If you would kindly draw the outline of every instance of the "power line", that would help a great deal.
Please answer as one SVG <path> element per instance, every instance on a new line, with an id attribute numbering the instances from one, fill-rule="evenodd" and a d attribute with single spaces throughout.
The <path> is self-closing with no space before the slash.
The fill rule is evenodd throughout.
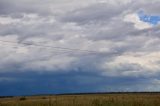
<path id="1" fill-rule="evenodd" d="M 43 45 L 39 44 L 27 43 L 25 42 L 19 43 L 11 41 L 8 41 L 0 40 L 0 42 L 10 43 L 15 44 L 21 44 L 27 46 L 31 45 L 37 47 L 42 47 L 47 48 L 58 49 L 62 51 L 66 50 L 64 51 L 68 50 L 66 51 L 73 51 L 76 52 L 74 51 L 78 52 L 82 52 L 80 53 L 84 52 L 94 54 L 101 53 L 97 51 L 84 50 L 82 49 L 75 49 L 71 48 L 59 47 L 55 46 Z M 17 47 L 16 45 L 15 47 Z M 12 46 L 13 46 L 13 45 L 12 44 Z"/>
<path id="2" fill-rule="evenodd" d="M 78 54 L 82 54 L 83 53 L 83 54 L 86 53 L 86 54 L 95 54 L 95 53 L 89 53 L 87 52 L 87 53 L 86 52 L 79 52 L 79 51 L 73 52 L 73 51 L 64 50 L 62 49 L 62 50 L 57 50 L 56 51 L 52 49 L 46 49 L 53 52 L 55 57 L 56 55 L 63 55 L 63 54 L 67 54 L 67 53 L 71 55 L 71 54 L 76 54 L 77 56 Z M 26 47 L 26 45 L 18 45 L 17 47 L 16 45 L 11 45 L 8 43 L 8 44 L 4 44 L 8 46 L 12 46 L 12 47 L 17 48 L 20 46 L 20 47 Z M 1 45 L 2 43 L 0 43 Z M 9 44 L 9 45 L 8 44 Z"/>

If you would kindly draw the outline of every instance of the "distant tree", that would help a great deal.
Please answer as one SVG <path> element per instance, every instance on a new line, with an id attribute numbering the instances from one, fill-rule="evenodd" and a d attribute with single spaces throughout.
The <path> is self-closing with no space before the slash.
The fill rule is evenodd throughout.
<path id="1" fill-rule="evenodd" d="M 42 99 L 48 99 L 46 97 L 42 97 Z"/>
<path id="2" fill-rule="evenodd" d="M 19 100 L 21 101 L 26 100 L 26 97 L 21 97 Z"/>

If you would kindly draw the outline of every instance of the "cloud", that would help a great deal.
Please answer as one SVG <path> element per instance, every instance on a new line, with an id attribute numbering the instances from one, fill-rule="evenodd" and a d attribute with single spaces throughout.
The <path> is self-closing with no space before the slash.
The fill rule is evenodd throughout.
<path id="1" fill-rule="evenodd" d="M 13 60 L 9 62 L 5 59 L 4 66 L 7 66 L 7 63 L 13 64 L 13 67 L 16 64 L 20 67 L 16 70 L 40 70 L 42 67 L 42 70 L 57 70 L 62 68 L 54 68 L 57 67 L 65 67 L 64 70 L 69 70 L 73 67 L 81 67 L 85 58 L 89 58 L 89 62 L 85 63 L 92 66 L 92 59 L 96 61 L 100 61 L 101 64 L 96 63 L 94 64 L 100 72 L 103 71 L 100 66 L 104 63 L 109 63 L 113 61 L 119 57 L 127 57 L 126 53 L 136 51 L 134 52 L 138 52 L 141 50 L 148 51 L 150 53 L 154 51 L 147 50 L 150 45 L 151 39 L 156 39 L 159 41 L 157 37 L 152 38 L 145 35 L 149 29 L 153 29 L 153 26 L 142 21 L 138 18 L 138 14 L 132 13 L 137 11 L 132 7 L 141 5 L 146 5 L 146 2 L 141 1 L 135 4 L 129 9 L 129 5 L 133 2 L 128 0 L 120 4 L 120 1 L 114 2 L 109 0 L 108 3 L 103 3 L 95 1 L 91 3 L 92 2 L 87 1 L 87 5 L 84 5 L 84 1 L 80 2 L 81 5 L 78 7 L 70 8 L 66 11 L 54 13 L 53 11 L 49 11 L 49 9 L 43 10 L 51 13 L 43 15 L 39 13 L 41 7 L 44 2 L 35 1 L 36 5 L 32 12 L 28 12 L 28 7 L 24 5 L 32 4 L 33 2 L 29 1 L 22 1 L 18 3 L 25 8 L 23 9 L 25 11 L 11 14 L 11 10 L 5 13 L 2 12 L 3 15 L 1 15 L 0 20 L 1 25 L 0 26 L 2 30 L 0 32 L 2 40 L 8 40 L 11 38 L 15 38 L 11 41 L 18 43 L 14 45 L 18 47 L 15 50 L 11 47 L 5 51 L 8 55 L 6 56 L 8 60 Z M 55 46 L 68 48 L 83 49 L 100 52 L 96 55 L 93 55 L 91 60 L 90 55 L 86 54 L 82 55 L 76 54 L 76 51 L 74 51 L 76 55 L 71 55 L 68 53 L 56 55 L 56 53 L 52 54 L 52 49 L 50 53 L 49 48 L 38 48 L 30 46 L 21 47 L 21 42 L 27 42 L 37 44 Z M 49 0 L 44 5 L 51 7 L 57 6 L 57 10 L 61 10 L 59 7 L 77 4 L 73 1 L 69 4 L 65 2 L 57 2 L 59 1 L 52 2 Z M 4 4 L 10 4 L 11 2 L 7 1 L 3 1 Z M 14 3 L 18 2 L 15 0 L 12 8 L 16 11 Z M 135 60 L 134 64 L 139 64 L 139 62 Z M 54 52 L 60 52 L 57 48 Z M 9 9 L 6 6 L 4 9 L 5 10 Z M 87 69 L 87 65 L 83 67 Z M 153 44 L 150 48 L 154 49 L 153 48 Z M 137 42 L 135 44 L 130 42 Z M 61 59 L 62 56 L 65 60 Z M 123 63 L 124 60 L 120 59 Z M 16 8 L 22 8 L 21 6 Z M 14 17 L 15 14 L 18 17 Z M 25 58 L 29 56 L 31 58 Z M 106 57 L 103 60 L 102 57 Z M 144 42 L 146 44 L 144 47 Z M 156 51 L 153 53 L 158 53 Z M 155 31 L 152 33 L 155 34 Z M 32 9 L 32 5 L 30 6 Z M 39 53 L 39 55 L 35 54 Z M 136 48 L 139 47 L 139 49 Z M 12 55 L 9 54 L 12 53 Z"/>
<path id="2" fill-rule="evenodd" d="M 116 6 L 118 5 L 109 4 L 97 3 L 99 4 L 94 4 L 90 6 L 79 9 L 66 13 L 64 16 L 60 17 L 60 20 L 66 22 L 74 22 L 78 24 L 88 24 L 98 22 L 98 23 L 102 21 L 102 22 L 105 21 L 110 21 L 110 19 L 116 16 L 122 12 L 125 8 L 124 5 Z"/>
<path id="3" fill-rule="evenodd" d="M 139 17 L 138 14 L 127 14 L 129 15 L 125 16 L 124 20 L 125 22 L 129 22 L 133 23 L 135 28 L 142 30 L 143 29 L 151 28 L 153 26 L 151 24 L 143 22 Z"/>
<path id="4" fill-rule="evenodd" d="M 0 62 L 0 71 L 1 75 L 6 73 L 7 74 L 14 73 L 21 75 L 23 72 L 28 74 L 35 73 L 34 75 L 38 77 L 39 74 L 50 73 L 55 76 L 58 73 L 68 73 L 67 76 L 75 72 L 75 77 L 72 79 L 74 84 L 73 89 L 78 82 L 80 85 L 92 83 L 93 78 L 94 79 L 101 84 L 92 91 L 97 90 L 105 91 L 106 86 L 103 85 L 107 84 L 110 85 L 112 90 L 116 90 L 117 86 L 118 86 L 122 89 L 128 88 L 130 90 L 138 90 L 142 86 L 146 87 L 153 86 L 147 89 L 153 89 L 156 84 L 155 84 L 153 79 L 157 79 L 160 70 L 159 63 L 159 54 L 160 48 L 159 44 L 160 40 L 159 24 L 155 26 L 149 23 L 143 22 L 138 15 L 139 10 L 144 10 L 146 14 L 152 14 L 159 17 L 159 1 L 154 0 L 150 1 L 141 0 L 136 2 L 132 0 L 100 0 L 83 0 L 79 1 L 71 0 L 65 0 L 61 1 L 57 0 L 48 0 L 44 1 L 34 0 L 36 1 L 26 0 L 21 1 L 19 0 L 0 0 L 0 45 L 1 49 L 0 54 L 1 59 Z M 96 51 L 96 54 L 74 50 L 66 50 L 54 47 L 68 48 L 92 51 Z M 135 87 L 131 86 L 126 80 L 134 78 L 132 80 L 139 79 L 134 83 Z M 119 83 L 118 80 L 124 80 L 126 85 L 114 85 Z M 47 47 L 38 47 L 33 45 L 38 45 L 49 46 Z M 103 80 L 109 79 L 108 83 L 104 83 Z M 29 83 L 28 78 L 31 76 L 26 76 L 27 82 Z M 84 91 L 90 89 L 89 87 L 82 90 Z M 68 87 L 68 92 L 73 90 Z M 85 73 L 80 76 L 77 75 L 80 73 Z M 28 45 L 23 45 L 23 43 L 28 43 Z M 35 83 L 39 83 L 37 78 Z M 113 77 L 115 81 L 110 81 Z M 56 80 L 57 84 L 61 83 Z M 144 78 L 142 82 L 141 76 Z M 2 79 L 6 78 L 4 75 Z M 63 81 L 66 80 L 61 77 Z M 10 41 L 8 42 L 2 42 L 4 41 Z M 44 77 L 45 80 L 48 77 Z M 151 81 L 148 84 L 147 81 Z M 49 82 L 50 85 L 53 82 Z M 92 75 L 95 74 L 99 76 Z M 10 75 L 9 77 L 14 77 Z M 19 80 L 24 78 L 20 78 Z M 23 89 L 27 86 L 23 87 Z"/>
<path id="5" fill-rule="evenodd" d="M 158 64 L 159 58 L 158 60 L 159 53 L 154 53 L 156 52 L 150 53 L 145 53 L 141 52 L 143 53 L 130 53 L 124 54 L 120 56 L 119 56 L 114 60 L 110 62 L 105 63 L 102 67 L 110 71 L 107 71 L 104 73 L 108 74 L 109 72 L 109 76 L 111 74 L 114 76 L 120 76 L 118 75 L 127 76 L 140 76 L 138 75 L 143 76 L 151 76 L 157 73 L 159 73 L 159 62 Z"/>
<path id="6" fill-rule="evenodd" d="M 159 88 L 159 78 L 158 76 L 153 78 L 143 77 L 108 77 L 99 75 L 99 73 L 95 72 L 96 73 L 77 71 L 78 72 L 72 71 L 64 73 L 58 72 L 60 73 L 54 73 L 50 72 L 48 73 L 38 74 L 34 72 L 31 73 L 27 72 L 9 73 L 1 74 L 0 76 L 2 76 L 6 78 L 15 79 L 13 80 L 4 82 L 0 82 L 1 83 L 1 87 L 0 88 L 1 93 L 0 95 L 18 95 L 40 94 L 61 93 L 65 93 L 86 92 L 96 92 L 117 91 L 140 91 L 144 90 L 149 91 L 154 91 L 158 90 L 156 88 L 160 89 Z M 11 85 L 13 89 L 8 89 Z"/>

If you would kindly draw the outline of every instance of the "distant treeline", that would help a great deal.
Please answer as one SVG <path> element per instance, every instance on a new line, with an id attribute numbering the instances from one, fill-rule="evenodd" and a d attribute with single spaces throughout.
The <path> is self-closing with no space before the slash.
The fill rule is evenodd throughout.
<path id="1" fill-rule="evenodd" d="M 84 95 L 97 94 L 155 94 L 159 93 L 160 95 L 160 92 L 96 92 L 92 93 L 93 92 L 89 93 L 71 93 L 57 94 L 58 95 Z"/>
<path id="2" fill-rule="evenodd" d="M 22 95 L 18 97 L 25 96 L 55 96 L 68 95 L 93 95 L 91 94 L 95 95 L 99 95 L 100 93 L 100 95 L 105 94 L 103 95 L 108 94 L 160 94 L 160 92 L 149 92 L 145 91 L 147 92 L 93 92 L 79 93 L 68 93 L 54 94 L 42 94 L 28 95 Z M 11 98 L 16 96 L 0 96 L 0 98 Z"/>
<path id="3" fill-rule="evenodd" d="M 0 98 L 13 98 L 15 96 L 0 96 Z"/>

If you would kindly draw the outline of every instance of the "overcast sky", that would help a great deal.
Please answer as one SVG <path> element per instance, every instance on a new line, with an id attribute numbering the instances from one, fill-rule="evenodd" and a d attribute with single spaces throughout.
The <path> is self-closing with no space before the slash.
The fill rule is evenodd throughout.
<path id="1" fill-rule="evenodd" d="M 160 32 L 159 28 L 160 18 L 160 0 L 79 0 L 0 0 L 0 95 L 27 95 L 34 94 L 57 93 L 88 92 L 126 91 L 160 91 Z M 29 45 L 22 45 L 25 43 Z M 35 45 L 42 45 L 40 46 L 33 46 Z M 69 48 L 67 49 L 60 49 L 62 48 Z"/>

